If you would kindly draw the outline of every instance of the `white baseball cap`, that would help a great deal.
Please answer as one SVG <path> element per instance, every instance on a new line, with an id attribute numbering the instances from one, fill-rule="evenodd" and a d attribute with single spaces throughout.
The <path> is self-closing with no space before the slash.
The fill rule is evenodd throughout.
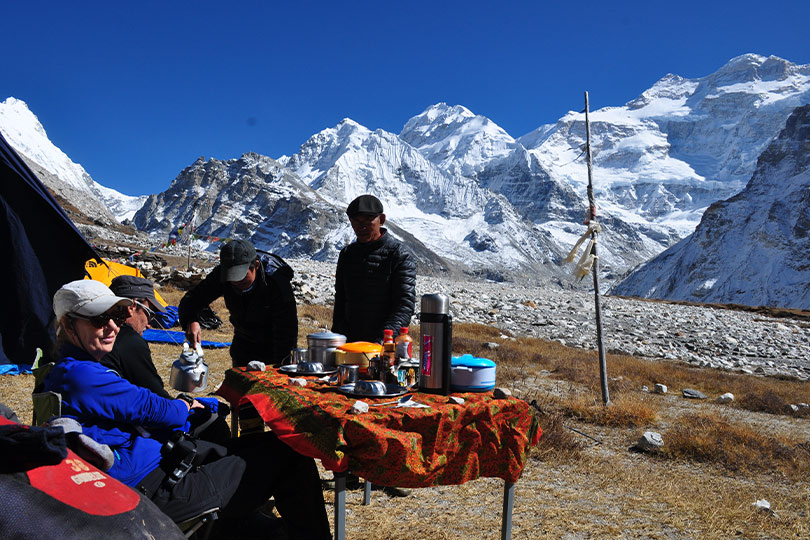
<path id="1" fill-rule="evenodd" d="M 53 300 L 53 309 L 58 321 L 69 312 L 84 317 L 93 317 L 104 313 L 115 305 L 129 306 L 133 300 L 116 296 L 108 287 L 99 281 L 91 280 L 76 280 L 62 286 L 55 294 Z"/>

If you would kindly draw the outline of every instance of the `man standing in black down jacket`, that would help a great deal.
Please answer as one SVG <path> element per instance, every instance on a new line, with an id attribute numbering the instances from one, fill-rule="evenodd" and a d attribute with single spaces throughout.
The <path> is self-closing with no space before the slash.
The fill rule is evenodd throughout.
<path id="1" fill-rule="evenodd" d="M 218 297 L 223 296 L 234 328 L 234 336 L 230 351 L 233 367 L 246 366 L 251 360 L 259 360 L 266 364 L 279 365 L 297 344 L 298 324 L 297 311 L 294 294 L 290 282 L 294 274 L 292 269 L 282 258 L 270 253 L 261 252 L 257 253 L 252 243 L 245 240 L 232 240 L 220 249 L 220 262 L 203 281 L 184 295 L 178 306 L 180 322 L 193 349 L 201 340 L 200 312 Z"/>
<path id="2" fill-rule="evenodd" d="M 384 329 L 392 329 L 397 336 L 400 328 L 409 326 L 414 311 L 415 299 L 416 266 L 412 255 L 406 246 L 394 238 L 383 227 L 386 219 L 381 201 L 373 195 L 361 195 L 351 202 L 346 211 L 358 240 L 346 246 L 340 252 L 336 269 L 335 298 L 332 331 L 346 336 L 348 342 L 359 341 L 382 342 Z"/>

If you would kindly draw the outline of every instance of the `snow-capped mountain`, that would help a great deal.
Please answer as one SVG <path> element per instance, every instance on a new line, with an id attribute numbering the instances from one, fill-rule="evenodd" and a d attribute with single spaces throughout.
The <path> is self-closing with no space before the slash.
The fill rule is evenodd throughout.
<path id="1" fill-rule="evenodd" d="M 163 240 L 179 225 L 193 220 L 198 234 L 219 237 L 247 236 L 283 255 L 332 260 L 340 248 L 353 237 L 343 212 L 347 203 L 360 193 L 375 193 L 384 203 L 392 234 L 409 240 L 424 265 L 438 271 L 459 269 L 497 279 L 565 280 L 559 263 L 586 228 L 581 224 L 586 210 L 585 114 L 573 112 L 516 139 L 486 117 L 458 105 L 439 103 L 407 121 L 399 134 L 367 128 L 349 119 L 314 135 L 293 155 L 274 159 L 253 153 L 228 161 L 200 159 L 183 171 L 164 194 L 152 195 L 133 218 L 135 225 Z M 810 65 L 799 66 L 778 58 L 747 54 L 734 59 L 711 75 L 693 80 L 669 74 L 628 104 L 590 112 L 593 175 L 599 219 L 605 230 L 600 238 L 600 268 L 608 283 L 692 233 L 707 207 L 740 191 L 755 171 L 757 157 L 769 146 L 795 107 L 810 103 Z M 574 96 L 571 108 L 580 108 L 578 96 Z"/>
<path id="2" fill-rule="evenodd" d="M 799 108 L 788 118 L 785 128 L 760 156 L 755 172 L 744 189 L 735 196 L 711 205 L 693 234 L 645 264 L 614 288 L 615 294 L 705 302 L 725 302 L 810 309 L 810 163 L 810 104 Z"/>
<path id="3" fill-rule="evenodd" d="M 49 140 L 43 127 L 37 118 L 23 101 L 10 97 L 0 103 L 0 130 L 4 137 L 41 179 L 57 196 L 70 203 L 85 214 L 105 223 L 131 218 L 142 205 L 147 196 L 130 197 L 99 184 L 93 180 L 81 165 L 75 163 Z"/>

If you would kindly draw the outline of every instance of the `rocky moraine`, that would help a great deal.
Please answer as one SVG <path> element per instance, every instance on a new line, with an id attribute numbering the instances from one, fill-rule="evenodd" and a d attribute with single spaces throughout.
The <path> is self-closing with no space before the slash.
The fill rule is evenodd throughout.
<path id="1" fill-rule="evenodd" d="M 773 376 L 790 376 L 810 381 L 810 320 L 768 317 L 754 312 L 639 300 L 603 295 L 601 301 L 604 345 L 608 353 L 627 354 L 654 360 L 679 360 L 706 367 Z M 417 280 L 417 307 L 412 323 L 418 324 L 418 298 L 423 294 L 440 292 L 449 295 L 453 321 L 488 324 L 500 328 L 507 336 L 526 336 L 557 341 L 568 346 L 596 350 L 596 327 L 593 291 L 583 285 L 581 290 L 565 290 L 556 285 L 528 287 L 515 284 L 420 276 Z M 333 305 L 335 264 L 307 259 L 290 259 L 289 263 L 295 270 L 293 285 L 299 303 Z M 192 267 L 190 272 L 141 261 L 135 263 L 147 276 L 159 283 L 172 282 L 184 287 L 200 279 L 206 270 Z M 126 248 L 112 248 L 107 256 L 126 258 L 133 252 Z M 214 263 L 213 254 L 194 250 L 197 260 L 208 259 L 208 265 Z"/>
<path id="2" fill-rule="evenodd" d="M 767 317 L 756 313 L 706 307 L 635 300 L 603 295 L 601 301 L 604 345 L 608 353 L 627 354 L 652 359 L 679 360 L 706 367 L 769 375 L 789 375 L 804 380 L 810 379 L 810 322 L 796 319 Z M 442 292 L 449 296 L 454 322 L 475 322 L 496 326 L 508 335 L 537 337 L 584 349 L 596 349 L 596 328 L 593 290 L 563 290 L 552 287 L 524 287 L 509 283 L 453 280 L 419 276 L 417 283 L 417 297 L 429 293 Z M 317 304 L 333 304 L 334 265 L 306 260 L 292 260 L 291 264 L 296 271 L 295 288 L 299 301 Z M 418 323 L 418 304 L 413 322 Z"/>

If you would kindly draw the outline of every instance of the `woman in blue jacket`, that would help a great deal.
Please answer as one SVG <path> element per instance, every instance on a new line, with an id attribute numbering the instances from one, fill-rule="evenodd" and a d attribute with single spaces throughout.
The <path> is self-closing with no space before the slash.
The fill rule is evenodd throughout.
<path id="1" fill-rule="evenodd" d="M 314 461 L 297 453 L 268 432 L 242 437 L 227 442 L 227 448 L 213 445 L 213 450 L 201 464 L 200 455 L 188 471 L 178 459 L 183 447 L 172 434 L 186 422 L 190 409 L 201 405 L 190 398 L 167 399 L 130 383 L 98 362 L 111 349 L 125 315 L 123 308 L 132 300 L 115 296 L 104 284 L 89 279 L 67 283 L 55 294 L 53 305 L 56 314 L 59 343 L 58 360 L 44 380 L 44 390 L 62 394 L 62 415 L 78 420 L 87 436 L 112 448 L 115 459 L 108 473 L 122 482 L 147 494 L 155 504 L 175 521 L 180 522 L 216 507 L 221 509 L 221 522 L 248 516 L 272 495 L 290 538 L 331 538 L 319 477 Z M 175 444 L 165 445 L 171 439 Z"/>

